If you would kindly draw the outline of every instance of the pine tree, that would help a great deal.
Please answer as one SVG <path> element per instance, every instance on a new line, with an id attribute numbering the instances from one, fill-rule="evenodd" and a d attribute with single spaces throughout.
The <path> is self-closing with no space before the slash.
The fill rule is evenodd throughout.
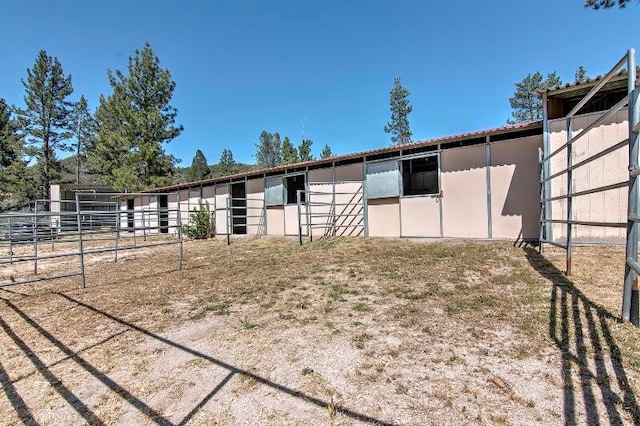
<path id="1" fill-rule="evenodd" d="M 325 159 L 330 157 L 333 155 L 331 149 L 328 144 L 325 144 L 321 154 L 321 159 Z"/>
<path id="2" fill-rule="evenodd" d="M 311 152 L 311 147 L 313 143 L 313 141 L 308 139 L 303 139 L 298 147 L 298 153 L 299 161 L 309 161 L 314 160 L 314 158 Z"/>
<path id="3" fill-rule="evenodd" d="M 621 8 L 625 8 L 629 0 L 585 0 L 585 8 L 591 8 L 595 10 L 611 8 L 617 5 Z"/>
<path id="4" fill-rule="evenodd" d="M 191 166 L 187 174 L 187 179 L 192 182 L 202 180 L 208 178 L 210 174 L 210 170 L 205 156 L 201 150 L 197 149 L 194 156 L 192 161 Z"/>
<path id="5" fill-rule="evenodd" d="M 81 184 L 81 171 L 86 161 L 87 150 L 91 150 L 96 139 L 96 125 L 95 120 L 89 109 L 87 99 L 82 95 L 80 99 L 74 106 L 71 117 L 71 130 L 75 139 L 73 145 L 76 156 L 76 184 Z"/>
<path id="6" fill-rule="evenodd" d="M 297 151 L 293 144 L 290 142 L 289 138 L 285 136 L 282 146 L 282 164 L 286 164 L 297 163 L 299 160 Z"/>
<path id="7" fill-rule="evenodd" d="M 22 202 L 36 197 L 35 186 L 32 180 L 28 178 L 23 141 L 19 134 L 18 128 L 18 124 L 12 116 L 11 108 L 7 105 L 4 99 L 0 98 L 0 200 L 10 197 L 17 201 Z"/>
<path id="8" fill-rule="evenodd" d="M 412 107 L 409 102 L 408 98 L 410 94 L 409 90 L 403 87 L 400 78 L 395 77 L 393 87 L 390 93 L 390 100 L 391 120 L 384 128 L 384 132 L 392 134 L 391 140 L 393 145 L 403 144 L 411 142 L 412 133 L 410 129 L 408 116 L 412 111 Z"/>
<path id="9" fill-rule="evenodd" d="M 38 162 L 40 171 L 40 182 L 43 188 L 42 195 L 45 200 L 49 200 L 52 176 L 59 170 L 59 164 L 56 159 L 57 151 L 70 149 L 65 141 L 70 138 L 69 128 L 72 105 L 67 99 L 73 91 L 71 76 L 65 76 L 61 65 L 57 58 L 53 58 L 44 51 L 40 51 L 32 69 L 27 69 L 27 80 L 21 80 L 26 92 L 25 99 L 26 108 L 18 111 L 19 120 L 21 128 L 31 152 Z M 49 209 L 48 201 L 44 208 Z"/>
<path id="10" fill-rule="evenodd" d="M 587 72 L 584 66 L 580 66 L 576 72 L 575 75 L 575 83 L 583 83 L 587 81 L 588 80 L 587 73 Z"/>
<path id="11" fill-rule="evenodd" d="M 103 173 L 106 182 L 119 190 L 135 190 L 170 184 L 173 172 L 177 159 L 171 155 L 166 154 L 163 145 L 170 142 L 182 133 L 183 127 L 176 125 L 177 110 L 170 105 L 175 85 L 168 70 L 160 67 L 160 62 L 153 52 L 148 42 L 142 50 L 136 50 L 134 56 L 128 58 L 128 76 L 118 70 L 108 73 L 108 79 L 114 93 L 107 97 L 101 96 L 100 105 L 96 113 L 98 125 L 98 136 L 93 156 L 94 166 Z"/>
<path id="12" fill-rule="evenodd" d="M 282 164 L 282 157 L 280 135 L 277 133 L 272 134 L 266 131 L 262 131 L 259 138 L 259 142 L 256 146 L 256 161 L 259 166 L 264 167 L 273 167 Z"/>
<path id="13" fill-rule="evenodd" d="M 510 124 L 539 120 L 542 119 L 543 113 L 542 101 L 531 93 L 538 89 L 546 89 L 560 86 L 562 82 L 559 76 L 555 72 L 549 73 L 544 81 L 541 72 L 536 72 L 526 76 L 522 81 L 516 84 L 516 90 L 513 97 L 509 99 L 510 104 L 512 108 L 512 117 L 506 121 Z"/>
<path id="14" fill-rule="evenodd" d="M 233 156 L 232 150 L 224 148 L 222 152 L 219 162 L 220 170 L 223 176 L 232 174 L 236 172 L 235 163 Z"/>

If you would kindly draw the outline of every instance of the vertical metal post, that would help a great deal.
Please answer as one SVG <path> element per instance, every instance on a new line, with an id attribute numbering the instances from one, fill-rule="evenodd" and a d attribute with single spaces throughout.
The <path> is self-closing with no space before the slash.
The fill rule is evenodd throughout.
<path id="1" fill-rule="evenodd" d="M 636 75 L 636 57 L 634 49 L 629 49 L 627 57 L 628 83 L 629 100 L 628 104 L 629 124 L 629 170 L 639 168 L 639 135 L 633 129 L 640 121 L 640 99 L 635 85 Z M 638 277 L 626 262 L 623 297 L 622 320 L 630 321 L 636 326 L 640 325 L 639 316 Z M 638 224 L 635 220 L 627 220 L 626 249 L 626 258 L 637 261 L 638 256 Z M 640 186 L 635 176 L 630 175 L 628 191 L 628 215 L 636 215 L 640 212 L 638 202 Z"/>
<path id="2" fill-rule="evenodd" d="M 120 238 L 121 218 L 121 205 L 120 198 L 118 195 L 117 200 L 116 213 L 116 236 L 115 249 L 114 262 L 117 263 L 118 257 L 119 242 Z"/>
<path id="3" fill-rule="evenodd" d="M 486 185 L 487 219 L 487 224 L 488 238 L 492 240 L 492 204 L 491 181 L 491 147 L 489 143 L 490 137 L 486 136 L 485 152 L 486 166 Z"/>
<path id="4" fill-rule="evenodd" d="M 33 235 L 34 257 L 34 274 L 37 275 L 38 273 L 38 245 L 37 236 L 38 238 L 37 231 L 37 204 L 36 202 L 35 209 L 35 213 L 33 217 Z"/>
<path id="5" fill-rule="evenodd" d="M 539 213 L 540 211 L 539 244 L 539 253 L 542 254 L 544 245 L 543 246 L 543 241 L 545 234 L 545 228 L 546 224 L 545 219 L 546 219 L 545 212 L 545 204 L 542 200 L 548 196 L 545 193 L 545 183 L 541 181 L 545 180 L 544 164 L 543 160 L 545 155 L 543 149 L 539 148 L 538 150 L 539 166 L 540 187 L 539 191 L 540 205 Z"/>
<path id="6" fill-rule="evenodd" d="M 333 215 L 330 214 L 330 219 L 332 220 L 332 236 L 336 237 L 337 233 L 336 224 L 337 219 L 336 202 L 336 176 L 335 161 L 332 168 L 332 204 L 330 208 L 330 213 L 333 208 Z"/>
<path id="7" fill-rule="evenodd" d="M 307 232 L 310 239 L 311 241 L 312 227 L 312 223 L 311 200 L 311 195 L 310 186 L 307 181 L 306 186 L 305 184 L 306 192 L 306 196 L 304 206 L 305 204 L 306 210 L 306 215 L 307 221 L 306 219 Z"/>
<path id="8" fill-rule="evenodd" d="M 572 138 L 572 121 L 573 117 L 568 117 L 567 120 L 567 183 L 567 217 L 566 252 L 566 275 L 570 276 L 572 272 L 572 248 L 573 244 L 572 231 L 572 226 L 571 222 L 573 219 L 573 175 L 572 171 L 573 159 L 573 149 L 571 140 Z"/>
<path id="9" fill-rule="evenodd" d="M 368 215 L 368 200 L 367 190 L 366 167 L 366 157 L 363 161 L 363 184 L 362 188 L 363 198 L 363 214 L 364 234 L 365 238 L 369 236 Z"/>
<path id="10" fill-rule="evenodd" d="M 301 207 L 301 192 L 299 189 L 297 192 L 297 210 L 298 228 L 298 232 L 299 244 L 301 245 L 303 244 L 302 233 L 302 225 L 301 220 L 302 216 Z"/>
<path id="11" fill-rule="evenodd" d="M 78 239 L 79 258 L 80 266 L 81 284 L 81 288 L 86 288 L 86 281 L 84 261 L 83 237 L 82 232 L 81 213 L 79 195 L 76 191 L 75 197 L 76 203 L 76 216 Z"/>
<path id="12" fill-rule="evenodd" d="M 226 204 L 226 208 L 227 240 L 227 245 L 230 245 L 230 237 L 232 230 L 232 218 L 231 216 L 232 214 L 230 206 L 231 206 L 231 201 L 230 192 L 227 193 Z"/>
<path id="13" fill-rule="evenodd" d="M 177 231 L 177 235 L 179 243 L 179 269 L 182 270 L 183 266 L 183 242 L 182 221 L 181 214 L 180 197 L 179 190 L 176 194 L 177 202 L 177 223 L 178 227 Z"/>
<path id="14" fill-rule="evenodd" d="M 13 264 L 13 241 L 12 234 L 13 222 L 11 217 L 9 217 L 9 256 L 10 264 Z"/>
<path id="15" fill-rule="evenodd" d="M 545 91 L 542 96 L 543 116 L 543 158 L 547 156 L 551 153 L 550 142 L 549 117 L 548 118 L 547 92 Z M 545 240 L 553 241 L 553 225 L 550 221 L 543 224 L 545 228 L 544 233 Z M 550 220 L 552 217 L 552 205 L 550 201 L 546 201 L 544 204 L 544 218 Z M 550 160 L 543 161 L 543 174 L 546 178 L 551 175 L 551 167 Z M 544 184 L 544 190 L 545 198 L 551 197 L 551 192 L 552 182 L 547 180 Z"/>

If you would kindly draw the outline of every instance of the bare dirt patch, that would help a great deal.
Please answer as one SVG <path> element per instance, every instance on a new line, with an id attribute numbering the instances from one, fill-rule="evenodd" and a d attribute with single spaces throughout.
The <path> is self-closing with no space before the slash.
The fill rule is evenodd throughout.
<path id="1" fill-rule="evenodd" d="M 227 247 L 222 241 L 187 242 L 184 269 L 179 272 L 176 246 L 134 251 L 117 263 L 102 257 L 88 266 L 87 289 L 78 289 L 78 278 L 13 287 L 0 292 L 0 379 L 4 392 L 0 398 L 0 423 L 65 424 L 79 423 L 108 424 L 488 424 L 640 423 L 637 395 L 640 388 L 640 347 L 637 329 L 618 322 L 624 256 L 621 248 L 580 249 L 574 256 L 575 275 L 568 280 L 561 272 L 562 252 L 548 251 L 543 258 L 533 249 L 515 247 L 508 243 L 448 242 L 425 243 L 377 239 L 321 240 L 301 247 L 291 240 L 240 240 Z"/>

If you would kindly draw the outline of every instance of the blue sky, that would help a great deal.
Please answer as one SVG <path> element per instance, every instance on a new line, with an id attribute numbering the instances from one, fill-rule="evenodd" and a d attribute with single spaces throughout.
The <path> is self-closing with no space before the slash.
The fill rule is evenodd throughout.
<path id="1" fill-rule="evenodd" d="M 529 73 L 557 71 L 564 80 L 573 80 L 576 68 L 584 64 L 590 76 L 607 72 L 629 47 L 640 48 L 637 29 L 640 7 L 633 3 L 624 10 L 595 11 L 583 9 L 583 0 L 487 0 L 482 2 L 325 0 L 321 1 L 188 1 L 142 0 L 78 1 L 25 0 L 4 2 L 0 30 L 0 97 L 22 107 L 24 93 L 21 82 L 41 49 L 58 58 L 73 80 L 75 101 L 84 93 L 92 109 L 96 109 L 100 94 L 110 94 L 105 70 L 126 69 L 127 58 L 147 40 L 177 84 L 172 104 L 178 109 L 178 121 L 186 130 L 165 149 L 182 160 L 182 166 L 190 165 L 196 148 L 202 150 L 210 163 L 217 163 L 223 148 L 232 148 L 236 161 L 254 162 L 255 144 L 262 129 L 288 136 L 298 144 L 304 122 L 305 137 L 313 140 L 316 157 L 326 142 L 338 154 L 389 146 L 390 136 L 382 131 L 389 118 L 389 91 L 396 75 L 411 92 L 412 111 L 410 121 L 415 140 L 501 126 L 510 115 L 509 99 L 516 83 Z"/>

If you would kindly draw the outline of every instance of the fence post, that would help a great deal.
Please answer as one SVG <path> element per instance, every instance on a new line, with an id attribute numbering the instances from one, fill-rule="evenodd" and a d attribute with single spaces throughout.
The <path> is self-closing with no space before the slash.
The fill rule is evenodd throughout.
<path id="1" fill-rule="evenodd" d="M 227 194 L 226 203 L 226 210 L 227 232 L 227 245 L 230 245 L 230 237 L 232 230 L 232 225 L 233 227 L 232 221 L 231 198 L 231 194 Z"/>
<path id="2" fill-rule="evenodd" d="M 37 236 L 38 238 L 37 231 L 37 202 L 35 205 L 35 213 L 33 217 L 33 235 L 34 255 L 35 259 L 34 260 L 34 274 L 37 275 L 38 273 L 38 247 Z"/>
<path id="3" fill-rule="evenodd" d="M 79 258 L 80 264 L 81 284 L 81 288 L 86 288 L 86 282 L 84 262 L 83 238 L 82 234 L 81 211 L 80 206 L 79 195 L 76 191 L 75 197 L 76 203 L 76 212 L 77 230 L 78 238 Z"/>
<path id="4" fill-rule="evenodd" d="M 302 229 L 301 216 L 302 218 L 301 209 L 301 192 L 299 189 L 296 194 L 297 196 L 297 210 L 298 228 L 298 232 L 299 244 L 301 245 L 303 244 L 302 233 Z"/>
<path id="5" fill-rule="evenodd" d="M 180 193 L 179 190 L 176 194 L 177 202 L 177 223 L 178 227 L 177 231 L 177 235 L 180 246 L 179 253 L 179 269 L 182 270 L 183 266 L 183 244 L 182 221 L 181 214 L 180 197 Z"/>
<path id="6" fill-rule="evenodd" d="M 637 275 L 628 264 L 630 260 L 637 261 L 638 255 L 638 221 L 627 219 L 626 259 L 623 297 L 622 320 L 631 321 L 635 326 L 639 326 L 638 280 Z M 636 66 L 635 49 L 629 49 L 627 59 L 628 80 L 629 148 L 629 169 L 633 170 L 639 168 L 639 135 L 634 129 L 640 122 L 640 105 L 638 93 L 635 85 L 636 75 Z M 637 216 L 639 212 L 638 205 L 638 192 L 639 188 L 636 176 L 632 173 L 629 178 L 628 201 L 628 214 Z"/>
<path id="7" fill-rule="evenodd" d="M 539 242 L 539 253 L 543 254 L 544 247 L 543 246 L 543 242 L 545 235 L 546 220 L 545 211 L 545 203 L 543 200 L 548 197 L 545 192 L 545 186 L 546 182 L 541 182 L 545 179 L 544 164 L 543 160 L 545 155 L 543 148 L 538 148 L 539 158 L 539 165 L 540 169 L 539 173 L 540 179 L 540 188 L 539 192 L 540 196 L 540 219 Z"/>
<path id="8" fill-rule="evenodd" d="M 566 247 L 566 275 L 570 276 L 572 272 L 572 248 L 573 244 L 572 237 L 572 226 L 571 222 L 573 218 L 573 201 L 572 197 L 573 189 L 573 183 L 572 168 L 573 162 L 572 145 L 571 141 L 572 137 L 572 117 L 567 117 L 567 148 L 566 146 L 567 153 L 567 224 Z"/>

